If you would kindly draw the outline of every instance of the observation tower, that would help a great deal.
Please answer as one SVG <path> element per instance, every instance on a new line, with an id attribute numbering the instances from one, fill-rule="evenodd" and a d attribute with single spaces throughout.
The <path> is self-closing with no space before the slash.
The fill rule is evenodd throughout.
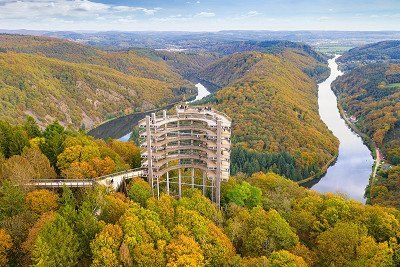
<path id="1" fill-rule="evenodd" d="M 160 115 L 153 113 L 139 122 L 139 135 L 143 151 L 141 155 L 142 161 L 143 174 L 147 179 L 153 191 L 153 195 L 160 196 L 160 190 L 170 195 L 182 196 L 182 187 L 200 188 L 204 195 L 208 195 L 220 207 L 220 196 L 221 182 L 229 180 L 230 171 L 230 152 L 231 120 L 226 115 L 209 107 L 180 105 L 176 109 L 174 114 L 168 114 L 164 109 Z"/>

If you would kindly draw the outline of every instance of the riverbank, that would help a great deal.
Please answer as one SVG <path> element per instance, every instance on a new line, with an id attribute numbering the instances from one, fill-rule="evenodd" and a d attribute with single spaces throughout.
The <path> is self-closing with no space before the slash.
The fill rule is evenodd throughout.
<path id="1" fill-rule="evenodd" d="M 340 113 L 342 117 L 345 121 L 348 126 L 356 133 L 360 136 L 364 143 L 369 149 L 371 152 L 372 157 L 374 158 L 374 163 L 372 167 L 372 172 L 370 176 L 369 182 L 366 188 L 365 187 L 366 192 L 365 196 L 367 199 L 367 203 L 369 203 L 370 199 L 370 197 L 367 189 L 370 188 L 375 181 L 377 172 L 379 167 L 381 164 L 381 159 L 382 159 L 380 150 L 378 148 L 370 137 L 362 132 L 355 124 L 351 122 L 347 115 L 346 111 L 345 111 L 340 103 L 340 98 L 339 96 L 338 104 L 338 108 Z"/>
<path id="2" fill-rule="evenodd" d="M 167 110 L 173 108 L 174 106 L 184 102 L 180 100 L 158 108 L 141 112 L 132 113 L 111 119 L 103 122 L 92 129 L 87 133 L 96 138 L 104 139 L 111 138 L 116 139 L 120 139 L 125 137 L 131 133 L 134 126 L 137 125 L 138 121 L 142 119 L 147 115 L 166 109 Z M 207 88 L 199 83 L 195 85 L 198 90 L 197 96 L 191 96 L 187 101 L 187 103 L 191 103 L 202 99 L 210 94 Z"/>
<path id="3" fill-rule="evenodd" d="M 376 158 L 376 152 L 377 148 L 371 138 L 365 134 L 353 123 L 350 120 L 347 116 L 346 111 L 345 111 L 340 103 L 340 96 L 338 99 L 338 109 L 341 116 L 349 127 L 350 128 L 357 134 L 361 137 L 365 145 L 369 148 L 374 159 Z"/>
<path id="4" fill-rule="evenodd" d="M 142 112 L 138 112 L 125 115 L 112 119 L 105 121 L 93 128 L 93 129 L 89 130 L 87 134 L 92 136 L 96 138 L 105 139 L 109 138 L 118 139 L 124 136 L 132 131 L 133 126 L 137 124 L 139 120 L 143 119 L 147 115 L 149 115 L 154 112 L 157 112 L 164 109 L 169 109 L 183 101 L 177 101 L 161 107 L 155 109 L 149 110 Z M 192 99 L 195 99 L 194 95 Z"/>
<path id="5" fill-rule="evenodd" d="M 345 111 L 340 103 L 340 97 L 338 97 L 338 109 L 342 118 L 343 118 L 346 123 L 354 132 L 360 136 L 366 146 L 370 149 L 372 157 L 373 157 L 375 161 L 373 167 L 374 172 L 373 170 L 372 176 L 375 177 L 377 168 L 379 167 L 381 159 L 380 155 L 380 151 L 371 138 L 360 130 L 355 124 L 351 122 L 347 115 L 346 111 Z"/>
<path id="6" fill-rule="evenodd" d="M 314 184 L 318 182 L 318 180 L 322 178 L 327 172 L 328 168 L 334 165 L 335 164 L 338 157 L 338 153 L 337 153 L 324 165 L 320 172 L 309 177 L 296 182 L 300 185 L 301 185 L 307 188 L 311 188 Z M 308 183 L 310 183 L 309 185 L 305 185 Z M 315 183 L 312 182 L 315 181 Z"/>

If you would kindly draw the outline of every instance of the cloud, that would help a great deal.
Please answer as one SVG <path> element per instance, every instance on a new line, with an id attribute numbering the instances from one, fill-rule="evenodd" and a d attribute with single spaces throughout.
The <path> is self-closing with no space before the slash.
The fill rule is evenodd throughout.
<path id="1" fill-rule="evenodd" d="M 262 14 L 260 12 L 256 11 L 251 11 L 247 12 L 245 15 L 244 13 L 244 17 L 251 17 L 256 16 Z"/>
<path id="2" fill-rule="evenodd" d="M 72 17 L 81 18 L 99 15 L 106 15 L 111 16 L 116 15 L 119 13 L 126 13 L 129 15 L 136 12 L 142 13 L 148 15 L 154 15 L 161 8 L 147 9 L 149 8 L 115 5 L 105 4 L 91 1 L 89 0 L 21 0 L 17 1 L 13 0 L 0 0 L 0 19 L 32 19 L 32 18 L 45 20 L 56 17 Z"/>
<path id="3" fill-rule="evenodd" d="M 126 12 L 135 12 L 140 11 L 148 15 L 153 15 L 158 11 L 162 9 L 160 8 L 149 9 L 141 7 L 140 7 L 122 6 L 114 6 L 110 8 L 115 11 Z"/>
<path id="4" fill-rule="evenodd" d="M 202 18 L 211 17 L 215 17 L 216 14 L 212 12 L 202 12 L 198 13 L 194 16 L 197 17 L 204 17 Z"/>

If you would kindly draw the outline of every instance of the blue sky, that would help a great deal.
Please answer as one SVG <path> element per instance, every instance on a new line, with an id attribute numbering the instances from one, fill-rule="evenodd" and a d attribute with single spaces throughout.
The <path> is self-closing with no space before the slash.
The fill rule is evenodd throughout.
<path id="1" fill-rule="evenodd" d="M 230 1 L 226 0 L 174 0 L 170 1 L 150 0 L 140 0 L 136 1 L 118 0 L 114 1 L 102 0 L 0 0 L 0 29 L 64 30 L 117 30 L 126 31 L 149 30 L 211 31 L 224 30 L 388 30 L 400 30 L 400 0 L 271 0 L 259 1 L 251 0 Z"/>

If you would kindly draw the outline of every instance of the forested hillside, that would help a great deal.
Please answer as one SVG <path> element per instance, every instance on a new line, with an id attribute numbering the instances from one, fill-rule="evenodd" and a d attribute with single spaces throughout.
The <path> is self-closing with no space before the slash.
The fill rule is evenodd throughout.
<path id="1" fill-rule="evenodd" d="M 206 52 L 192 52 L 190 51 L 176 52 L 161 50 L 147 52 L 152 56 L 158 57 L 160 59 L 164 60 L 167 64 L 171 66 L 173 70 L 180 74 L 187 79 L 192 80 L 201 79 L 201 71 L 209 65 L 221 57 L 222 56 L 216 53 Z"/>
<path id="2" fill-rule="evenodd" d="M 191 90 L 184 90 L 180 88 L 174 88 L 171 84 L 157 80 L 130 76 L 109 68 L 100 66 L 80 63 L 71 63 L 41 56 L 9 52 L 0 54 L 0 89 L 1 113 L 0 118 L 9 120 L 14 122 L 23 120 L 28 115 L 35 117 L 42 126 L 56 120 L 75 128 L 83 126 L 90 127 L 112 117 L 134 111 L 146 110 L 172 102 L 188 95 Z"/>
<path id="3" fill-rule="evenodd" d="M 66 130 L 58 123 L 49 124 L 43 132 L 31 117 L 21 125 L 13 126 L 2 120 L 0 125 L 0 266 L 8 266 L 138 266 L 265 266 L 269 267 L 344 266 L 399 266 L 400 213 L 397 209 L 366 205 L 332 194 L 323 195 L 304 188 L 273 173 L 256 173 L 249 177 L 239 175 L 222 184 L 220 209 L 208 199 L 210 191 L 205 198 L 200 191 L 184 186 L 182 199 L 178 199 L 162 194 L 159 200 L 152 196 L 149 183 L 139 178 L 128 181 L 126 194 L 113 192 L 101 186 L 91 188 L 50 190 L 30 187 L 26 183 L 32 179 L 55 178 L 90 178 L 128 168 L 136 167 L 139 162 L 139 150 L 133 143 L 110 140 L 106 142 L 88 137 L 84 133 Z"/>
<path id="4" fill-rule="evenodd" d="M 377 179 L 373 181 L 369 192 L 373 203 L 378 203 L 393 206 L 400 207 L 400 188 L 398 185 L 400 181 L 400 167 L 394 167 L 400 165 L 400 64 L 378 63 L 356 68 L 342 76 L 334 83 L 333 89 L 338 96 L 340 105 L 346 110 L 349 116 L 355 116 L 357 121 L 356 126 L 364 133 L 366 133 L 381 150 L 385 157 L 384 161 L 388 163 L 383 165 L 382 171 L 378 173 Z"/>
<path id="5" fill-rule="evenodd" d="M 314 59 L 294 51 L 285 51 L 284 53 L 276 55 L 252 52 L 231 55 L 210 66 L 208 72 L 214 83 L 228 85 L 206 100 L 233 119 L 233 130 L 232 173 L 240 171 L 250 174 L 259 171 L 272 170 L 294 180 L 300 180 L 320 173 L 324 166 L 333 159 L 337 152 L 338 141 L 320 119 L 318 111 L 316 82 L 303 71 L 303 67 L 309 64 L 321 65 Z"/>
<path id="6" fill-rule="evenodd" d="M 364 46 L 358 47 L 351 49 L 341 56 L 338 60 L 342 68 L 348 70 L 356 67 L 365 65 L 373 63 L 390 63 L 388 62 L 396 63 L 400 63 L 400 40 L 391 40 L 389 41 L 384 41 L 376 43 L 369 44 Z"/>
<path id="7" fill-rule="evenodd" d="M 162 60 L 156 57 L 150 58 L 139 53 L 133 50 L 117 52 L 108 52 L 66 40 L 62 39 L 34 36 L 14 35 L 0 34 L 0 52 L 12 51 L 22 53 L 37 54 L 70 62 L 92 64 L 104 66 L 112 68 L 124 73 L 137 77 L 154 79 L 171 83 L 175 88 L 184 87 L 192 87 L 188 82 L 175 72 Z"/>
<path id="8" fill-rule="evenodd" d="M 177 74 L 162 60 L 154 61 L 133 51 L 127 52 L 109 53 L 67 41 L 58 39 L 28 36 L 0 35 L 0 118 L 15 122 L 20 122 L 28 115 L 32 116 L 43 126 L 56 120 L 60 121 L 64 125 L 70 126 L 76 129 L 82 127 L 89 128 L 107 119 L 135 111 L 141 111 L 163 106 L 169 103 L 188 98 L 196 93 L 194 86 Z"/>

